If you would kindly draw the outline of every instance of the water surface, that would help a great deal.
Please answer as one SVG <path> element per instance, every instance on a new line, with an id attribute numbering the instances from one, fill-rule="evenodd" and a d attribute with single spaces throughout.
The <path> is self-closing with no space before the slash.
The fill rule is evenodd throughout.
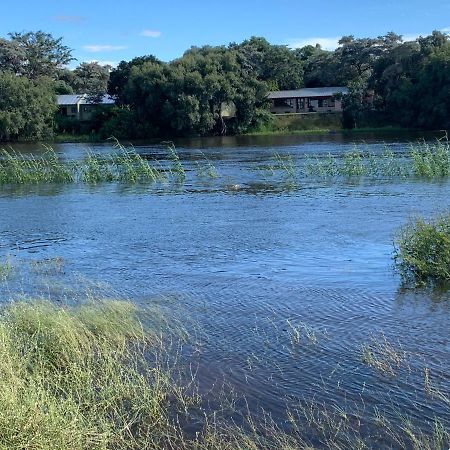
<path id="1" fill-rule="evenodd" d="M 118 184 L 3 187 L 0 193 L 0 256 L 9 256 L 19 268 L 14 277 L 2 285 L 4 299 L 18 292 L 60 299 L 75 293 L 67 286 L 88 285 L 143 304 L 156 302 L 179 317 L 196 335 L 195 354 L 190 361 L 198 365 L 198 381 L 205 391 L 221 378 L 232 385 L 238 395 L 245 395 L 255 412 L 260 406 L 281 420 L 285 407 L 312 400 L 352 408 L 364 403 L 367 417 L 379 406 L 395 421 L 405 413 L 423 427 L 437 415 L 447 427 L 450 423 L 449 405 L 424 391 L 423 371 L 426 366 L 437 389 L 448 394 L 450 386 L 449 294 L 443 292 L 403 289 L 392 262 L 393 241 L 398 228 L 417 215 L 430 217 L 449 208 L 450 183 L 387 179 L 318 180 L 302 179 L 292 186 L 280 175 L 271 175 L 260 168 L 273 161 L 274 155 L 291 155 L 297 164 L 306 155 L 331 153 L 337 156 L 352 148 L 354 139 L 323 135 L 319 138 L 285 137 L 179 141 L 179 155 L 188 170 L 184 185 L 137 186 Z M 380 333 L 408 354 L 407 363 L 395 377 L 381 375 L 361 362 L 361 346 Z M 388 139 L 364 138 L 368 150 L 380 153 L 386 144 L 394 152 L 404 152 L 407 135 Z M 86 147 L 82 144 L 60 144 L 54 148 L 65 159 L 82 159 Z M 165 160 L 166 154 L 163 146 L 139 144 L 135 148 L 149 159 Z M 216 166 L 218 178 L 197 177 L 198 164 L 207 158 Z M 94 151 L 113 152 L 111 144 L 94 145 Z M 38 153 L 44 150 L 34 145 L 19 150 Z M 295 329 L 300 333 L 299 342 L 295 341 Z"/>

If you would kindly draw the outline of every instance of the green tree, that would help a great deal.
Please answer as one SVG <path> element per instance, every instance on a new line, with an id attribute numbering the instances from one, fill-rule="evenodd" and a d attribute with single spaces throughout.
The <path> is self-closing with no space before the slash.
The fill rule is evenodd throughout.
<path id="1" fill-rule="evenodd" d="M 0 140 L 35 139 L 39 139 L 47 137 L 52 134 L 53 118 L 57 108 L 54 93 L 54 87 L 52 81 L 46 78 L 42 78 L 36 81 L 21 77 L 9 72 L 2 72 L 0 75 Z"/>
<path id="2" fill-rule="evenodd" d="M 42 76 L 57 77 L 58 70 L 73 60 L 70 48 L 62 44 L 62 38 L 55 38 L 50 34 L 40 31 L 35 32 L 9 33 L 10 39 L 9 45 L 4 45 L 4 53 L 9 54 L 10 65 L 3 68 L 12 71 L 19 75 L 23 75 L 31 79 L 36 79 Z M 11 55 L 15 55 L 13 58 L 13 64 L 11 64 Z"/>
<path id="3" fill-rule="evenodd" d="M 152 55 L 145 56 L 133 58 L 131 61 L 121 61 L 116 68 L 111 71 L 108 82 L 107 89 L 108 93 L 115 98 L 118 104 L 122 104 L 126 102 L 122 97 L 132 69 L 134 67 L 142 66 L 143 64 L 148 62 L 158 64 L 162 64 L 157 58 Z"/>
<path id="4" fill-rule="evenodd" d="M 75 92 L 80 93 L 86 93 L 95 97 L 105 94 L 107 91 L 110 72 L 112 68 L 110 65 L 102 65 L 96 62 L 83 62 L 73 71 L 74 79 L 72 82 L 72 86 Z"/>
<path id="5" fill-rule="evenodd" d="M 229 48 L 237 50 L 242 68 L 257 78 L 261 81 L 265 81 L 271 89 L 276 90 L 297 89 L 303 87 L 303 67 L 302 54 L 296 50 L 292 50 L 284 45 L 272 45 L 266 39 L 259 37 L 253 37 L 240 44 L 231 44 Z"/>
<path id="6" fill-rule="evenodd" d="M 121 99 L 121 104 L 135 114 L 136 122 L 135 133 L 145 135 L 196 135 L 219 134 L 251 126 L 262 110 L 266 111 L 266 84 L 256 78 L 253 72 L 249 72 L 242 67 L 238 52 L 235 48 L 207 47 L 191 48 L 180 58 L 168 64 L 150 60 L 140 61 L 128 68 L 125 64 L 118 68 L 119 72 L 129 71 L 129 75 L 123 88 L 115 94 Z M 236 115 L 232 118 L 223 118 L 224 106 L 233 104 L 236 108 Z M 112 72 L 111 77 L 116 87 L 120 86 Z M 247 97 L 252 100 L 244 101 Z"/>

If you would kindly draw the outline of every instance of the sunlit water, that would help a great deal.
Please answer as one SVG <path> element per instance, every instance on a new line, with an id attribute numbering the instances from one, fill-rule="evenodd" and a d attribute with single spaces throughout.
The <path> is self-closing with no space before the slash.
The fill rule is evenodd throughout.
<path id="1" fill-rule="evenodd" d="M 0 198 L 0 257 L 8 256 L 16 267 L 14 275 L 1 285 L 4 298 L 16 297 L 18 292 L 61 300 L 78 294 L 83 287 L 143 303 L 156 302 L 173 315 L 195 336 L 191 361 L 196 368 L 200 389 L 206 392 L 218 379 L 229 383 L 254 411 L 262 408 L 281 418 L 287 406 L 311 400 L 346 407 L 369 416 L 377 406 L 395 421 L 406 415 L 423 426 L 437 415 L 446 426 L 450 423 L 449 404 L 424 392 L 424 368 L 428 367 L 433 387 L 448 395 L 450 384 L 449 296 L 446 292 L 404 290 L 393 268 L 393 242 L 397 229 L 417 214 L 430 217 L 449 208 L 450 183 L 409 180 L 326 180 L 300 179 L 293 185 L 280 174 L 272 174 L 264 168 L 278 155 L 291 154 L 297 163 L 307 154 L 341 153 L 352 148 L 352 140 L 338 136 L 315 138 L 252 138 L 186 141 L 177 144 L 180 156 L 188 171 L 184 185 L 133 186 L 120 184 L 2 187 Z M 361 346 L 381 334 L 407 354 L 407 360 L 396 376 L 383 375 L 363 364 Z M 63 144 L 54 147 L 64 159 L 82 159 L 85 144 Z M 163 161 L 166 156 L 161 146 L 137 145 L 136 149 L 145 156 Z M 198 168 L 207 158 L 217 168 L 217 179 L 198 175 Z M 385 140 L 393 152 L 404 152 L 406 138 Z M 382 143 L 369 138 L 365 144 L 370 151 L 382 152 Z M 96 144 L 95 151 L 111 152 L 112 146 Z M 45 150 L 29 145 L 18 150 L 40 152 Z"/>

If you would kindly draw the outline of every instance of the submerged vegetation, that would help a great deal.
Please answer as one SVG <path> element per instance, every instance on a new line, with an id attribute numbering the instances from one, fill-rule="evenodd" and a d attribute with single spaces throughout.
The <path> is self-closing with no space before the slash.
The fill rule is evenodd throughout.
<path id="1" fill-rule="evenodd" d="M 42 156 L 26 155 L 10 150 L 3 150 L 0 156 L 0 184 L 82 183 L 95 184 L 108 182 L 153 184 L 158 183 L 173 182 L 180 186 L 187 180 L 189 173 L 195 174 L 199 180 L 206 179 L 219 179 L 219 173 L 214 165 L 201 152 L 201 157 L 192 167 L 182 160 L 173 143 L 166 143 L 166 156 L 163 160 L 149 159 L 139 154 L 133 147 L 125 147 L 116 141 L 116 152 L 103 154 L 87 151 L 85 157 L 79 161 L 64 161 L 48 146 Z M 338 154 L 325 154 L 313 156 L 295 156 L 288 154 L 274 154 L 272 163 L 258 167 L 258 171 L 266 176 L 279 176 L 282 182 L 292 187 L 297 185 L 302 179 L 310 178 L 343 179 L 381 178 L 386 179 L 444 179 L 450 177 L 450 145 L 448 140 L 439 140 L 434 143 L 425 142 L 412 144 L 402 152 L 393 152 L 387 145 L 383 151 L 377 153 L 365 151 L 363 146 L 354 145 L 352 150 Z"/>
<path id="2" fill-rule="evenodd" d="M 395 242 L 395 253 L 394 255 L 396 266 L 402 278 L 406 283 L 411 282 L 417 285 L 434 284 L 442 284 L 450 282 L 450 214 L 445 214 L 433 220 L 427 221 L 421 218 L 412 221 L 400 230 Z"/>
<path id="3" fill-rule="evenodd" d="M 314 403 L 301 404 L 286 411 L 286 426 L 280 426 L 266 413 L 257 418 L 246 412 L 238 427 L 231 418 L 235 412 L 232 401 L 214 399 L 220 406 L 211 409 L 198 393 L 195 378 L 182 379 L 174 375 L 164 335 L 141 324 L 139 318 L 143 312 L 127 301 L 95 300 L 75 306 L 57 306 L 47 301 L 21 300 L 5 306 L 0 314 L 0 447 L 13 450 L 42 449 L 166 449 L 204 450 L 269 449 L 344 449 L 351 448 L 370 449 L 374 442 L 382 442 L 389 448 L 408 448 L 442 450 L 448 446 L 450 437 L 445 425 L 436 419 L 427 431 L 415 427 L 405 416 L 400 424 L 395 424 L 376 407 L 373 417 L 364 413 L 365 405 L 355 404 L 352 408 Z M 366 364 L 394 377 L 406 357 L 384 339 L 374 339 L 365 348 Z M 425 391 L 435 398 L 437 392 L 431 382 L 430 373 L 426 368 Z M 296 334 L 304 333 L 289 324 Z M 308 337 L 310 328 L 304 329 Z"/>

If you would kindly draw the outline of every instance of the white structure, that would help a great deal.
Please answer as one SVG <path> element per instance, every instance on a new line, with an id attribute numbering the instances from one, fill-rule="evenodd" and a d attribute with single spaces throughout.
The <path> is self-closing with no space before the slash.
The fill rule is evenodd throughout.
<path id="1" fill-rule="evenodd" d="M 57 95 L 57 103 L 59 108 L 60 114 L 66 117 L 73 118 L 82 121 L 87 121 L 91 119 L 92 113 L 96 106 L 102 105 L 113 106 L 115 103 L 114 99 L 108 95 L 103 95 L 99 101 L 93 101 L 92 96 L 85 94 L 74 94 L 70 95 Z"/>
<path id="2" fill-rule="evenodd" d="M 271 112 L 275 114 L 297 113 L 302 114 L 321 112 L 342 112 L 342 103 L 338 97 L 348 94 L 348 88 L 344 87 L 322 87 L 318 88 L 304 88 L 295 90 L 275 91 L 269 93 L 268 98 L 272 101 Z"/>

